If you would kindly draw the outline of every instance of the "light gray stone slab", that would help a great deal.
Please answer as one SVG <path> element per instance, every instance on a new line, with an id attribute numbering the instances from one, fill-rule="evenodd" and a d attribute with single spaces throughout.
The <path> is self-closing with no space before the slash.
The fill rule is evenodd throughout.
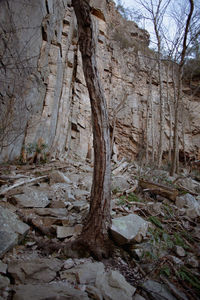
<path id="1" fill-rule="evenodd" d="M 4 264 L 0 259 L 0 273 L 5 274 L 6 274 L 7 270 L 7 264 Z"/>
<path id="2" fill-rule="evenodd" d="M 103 263 L 99 262 L 93 262 L 95 263 L 90 262 L 86 262 L 86 263 L 80 265 L 76 267 L 66 271 L 63 271 L 61 275 L 61 278 L 66 278 L 73 279 L 75 276 L 77 280 L 77 283 L 82 284 L 94 284 L 96 280 L 97 274 L 100 273 L 104 272 L 104 267 Z"/>
<path id="3" fill-rule="evenodd" d="M 0 208 L 0 257 L 1 257 L 9 250 L 15 245 L 16 245 L 21 238 L 26 234 L 29 229 L 29 226 L 18 219 L 18 216 L 14 213 L 5 208 L 1 207 Z"/>
<path id="4" fill-rule="evenodd" d="M 20 285 L 13 288 L 17 292 L 14 296 L 13 300 L 35 300 L 54 299 L 60 299 L 81 300 L 89 300 L 89 299 L 86 293 L 77 289 L 76 289 L 69 285 L 65 283 L 59 282 L 55 282 L 51 284 L 34 285 L 30 284 L 24 285 Z"/>
<path id="5" fill-rule="evenodd" d="M 62 266 L 62 262 L 60 260 L 56 259 L 50 259 L 40 258 L 42 259 L 37 259 L 30 261 L 20 261 L 22 260 L 12 261 L 8 266 L 8 271 L 12 276 L 14 279 L 16 284 L 29 283 L 35 284 L 40 283 L 47 283 L 51 281 L 56 277 L 56 273 L 60 270 Z"/>
<path id="6" fill-rule="evenodd" d="M 54 172 L 50 173 L 49 178 L 50 176 L 50 182 L 53 183 L 65 183 L 70 184 L 71 182 L 71 180 L 61 172 L 59 171 L 52 171 Z"/>
<path id="7" fill-rule="evenodd" d="M 135 241 L 140 242 L 144 236 L 145 238 L 148 227 L 148 222 L 147 222 L 143 219 L 137 215 L 133 214 L 129 214 L 129 215 L 122 217 L 116 218 L 112 220 L 111 233 L 115 241 L 120 245 L 131 243 Z"/>
<path id="8" fill-rule="evenodd" d="M 142 284 L 143 288 L 150 294 L 153 299 L 158 300 L 164 300 L 162 299 L 169 300 L 176 300 L 176 299 L 170 292 L 165 285 L 160 283 L 156 281 L 150 280 L 148 280 Z"/>
<path id="9" fill-rule="evenodd" d="M 0 275 L 0 289 L 6 288 L 10 283 L 10 282 L 9 278 L 4 276 Z"/>
<path id="10" fill-rule="evenodd" d="M 23 189 L 23 194 L 15 195 L 15 199 L 16 199 L 18 204 L 24 207 L 41 207 L 41 208 L 45 207 L 50 203 L 47 193 L 39 190 L 39 189 L 31 187 L 27 187 Z"/>
<path id="11" fill-rule="evenodd" d="M 114 300 L 119 299 L 128 300 L 132 300 L 133 294 L 135 293 L 136 289 L 136 288 L 130 285 L 125 279 L 123 275 L 116 271 L 110 271 L 107 273 L 103 272 L 99 272 L 97 275 L 95 285 L 99 291 L 103 294 L 103 299 L 108 300 Z"/>

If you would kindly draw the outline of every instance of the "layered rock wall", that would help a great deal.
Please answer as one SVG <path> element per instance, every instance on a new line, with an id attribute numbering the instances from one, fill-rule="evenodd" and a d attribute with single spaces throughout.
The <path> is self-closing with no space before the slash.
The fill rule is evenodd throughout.
<path id="1" fill-rule="evenodd" d="M 37 145 L 39 139 L 43 140 L 50 157 L 65 158 L 71 153 L 76 154 L 84 158 L 92 158 L 92 134 L 89 97 L 83 74 L 81 57 L 78 47 L 76 20 L 70 0 L 42 0 L 6 1 L 0 1 L 1 34 L 3 38 L 0 43 L 1 58 L 0 77 L 2 84 L 0 99 L 0 114 L 1 118 L 0 129 L 1 154 L 0 158 L 1 162 L 19 158 L 23 149 L 30 149 L 30 145 Z M 99 70 L 107 100 L 111 122 L 120 103 L 122 108 L 117 112 L 114 151 L 117 159 L 123 156 L 133 159 L 140 153 L 143 157 L 146 140 L 146 117 L 149 113 L 148 126 L 148 138 L 151 152 L 152 146 L 157 149 L 159 133 L 159 87 L 154 55 L 148 48 L 148 42 L 149 36 L 147 32 L 138 28 L 133 22 L 123 20 L 116 10 L 113 2 L 93 0 L 91 3 L 97 49 L 97 58 Z M 187 95 L 184 99 L 187 103 L 185 110 L 185 148 L 188 153 L 197 154 L 199 147 L 199 114 L 198 101 L 193 101 Z M 165 114 L 164 150 L 168 150 L 169 138 L 169 113 Z M 151 96 L 149 99 L 149 84 L 150 73 L 152 78 L 152 87 Z M 172 93 L 173 80 L 169 79 L 169 85 Z M 166 89 L 166 76 L 164 76 L 164 84 Z M 166 68 L 163 63 L 163 74 Z M 167 97 L 165 88 L 164 95 Z"/>

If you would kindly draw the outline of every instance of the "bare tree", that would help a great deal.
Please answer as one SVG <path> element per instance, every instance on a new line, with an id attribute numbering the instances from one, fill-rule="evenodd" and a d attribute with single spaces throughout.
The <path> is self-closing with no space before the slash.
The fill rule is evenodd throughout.
<path id="1" fill-rule="evenodd" d="M 178 135 L 179 128 L 178 124 L 179 120 L 179 112 L 181 104 L 182 83 L 183 71 L 184 64 L 188 46 L 188 38 L 189 28 L 193 13 L 194 9 L 194 2 L 193 0 L 189 0 L 190 6 L 189 13 L 188 13 L 183 33 L 183 39 L 181 49 L 180 60 L 178 66 L 178 78 L 177 95 L 175 105 L 175 114 L 174 127 L 173 148 L 173 155 L 172 164 L 170 172 L 171 176 L 173 176 L 178 169 L 177 167 L 178 161 L 178 154 L 179 150 Z"/>
<path id="2" fill-rule="evenodd" d="M 88 216 L 79 239 L 74 243 L 73 247 L 77 247 L 82 249 L 86 249 L 94 256 L 99 259 L 104 256 L 107 256 L 110 250 L 109 243 L 108 230 L 111 223 L 110 209 L 111 193 L 110 182 L 111 178 L 110 155 L 110 139 L 109 124 L 106 101 L 100 83 L 100 77 L 98 73 L 96 59 L 95 40 L 93 30 L 93 26 L 90 11 L 89 1 L 85 0 L 73 0 L 72 2 L 75 12 L 78 24 L 79 40 L 79 45 L 82 56 L 84 74 L 89 93 L 91 106 L 92 116 L 94 155 L 94 163 L 93 180 L 91 192 L 90 209 Z"/>
<path id="3" fill-rule="evenodd" d="M 150 20 L 152 22 L 156 39 L 157 51 L 157 63 L 158 69 L 159 87 L 160 109 L 160 124 L 159 135 L 158 156 L 158 167 L 160 167 L 162 163 L 163 148 L 163 144 L 164 122 L 164 107 L 163 86 L 163 76 L 161 59 L 162 57 L 162 32 L 163 18 L 167 9 L 168 6 L 171 0 L 157 0 L 156 2 L 152 0 L 149 1 L 145 0 L 139 0 L 139 2 L 145 10 L 147 14 L 146 18 Z"/>

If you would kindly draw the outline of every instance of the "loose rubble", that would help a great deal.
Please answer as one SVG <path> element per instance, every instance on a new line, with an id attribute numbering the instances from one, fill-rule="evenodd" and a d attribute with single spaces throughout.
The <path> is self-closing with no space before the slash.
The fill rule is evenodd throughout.
<path id="1" fill-rule="evenodd" d="M 62 245 L 77 238 L 81 232 L 85 218 L 89 210 L 89 198 L 92 179 L 92 169 L 90 165 L 84 162 L 70 160 L 63 165 L 56 161 L 53 165 L 37 166 L 38 178 L 34 168 L 26 166 L 15 166 L 16 183 L 13 178 L 6 186 L 5 176 L 0 192 L 0 299 L 28 300 L 57 299 L 114 299 L 133 300 L 164 299 L 198 299 L 200 295 L 200 278 L 199 274 L 200 246 L 199 182 L 188 178 L 170 177 L 166 171 L 149 169 L 143 170 L 135 164 L 124 161 L 115 166 L 112 176 L 112 201 L 111 205 L 112 225 L 109 232 L 114 244 L 113 256 L 100 262 L 96 262 L 91 258 L 81 258 L 69 251 L 63 252 Z M 58 247 L 51 251 L 51 243 Z"/>

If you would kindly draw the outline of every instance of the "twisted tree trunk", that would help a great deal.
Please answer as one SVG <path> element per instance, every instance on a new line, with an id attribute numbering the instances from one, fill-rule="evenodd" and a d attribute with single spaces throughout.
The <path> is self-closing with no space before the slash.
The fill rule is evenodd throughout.
<path id="1" fill-rule="evenodd" d="M 108 256 L 110 248 L 109 245 L 108 229 L 111 223 L 110 210 L 111 191 L 110 184 L 111 177 L 110 158 L 110 141 L 109 122 L 106 102 L 103 91 L 100 84 L 100 79 L 97 68 L 96 58 L 95 41 L 93 33 L 93 27 L 91 18 L 89 1 L 85 0 L 73 0 L 72 4 L 74 8 L 78 25 L 79 45 L 82 56 L 83 65 L 83 69 L 87 86 L 89 92 L 92 115 L 93 136 L 94 154 L 94 163 L 93 180 L 91 192 L 90 209 L 87 219 L 80 237 L 78 239 L 74 244 L 74 247 L 83 249 L 86 248 L 95 258 L 100 259 L 105 256 Z"/>

